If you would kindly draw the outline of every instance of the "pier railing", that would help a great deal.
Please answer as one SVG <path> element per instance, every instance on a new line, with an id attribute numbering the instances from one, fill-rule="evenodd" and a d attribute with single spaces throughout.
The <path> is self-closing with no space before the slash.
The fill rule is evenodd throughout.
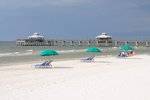
<path id="1" fill-rule="evenodd" d="M 90 39 L 43 39 L 45 40 L 41 39 L 17 39 L 17 41 L 42 41 L 40 40 L 45 41 L 118 41 L 122 42 L 126 41 L 133 42 L 137 41 L 141 42 L 150 41 L 150 40 L 104 40 Z"/>

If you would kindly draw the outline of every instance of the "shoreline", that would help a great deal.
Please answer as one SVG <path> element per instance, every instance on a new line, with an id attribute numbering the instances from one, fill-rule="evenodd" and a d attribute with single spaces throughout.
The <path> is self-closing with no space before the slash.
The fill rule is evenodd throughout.
<path id="1" fill-rule="evenodd" d="M 33 64 L 42 63 L 47 60 L 40 60 L 38 61 L 34 61 L 22 62 L 14 63 L 4 64 L 0 64 L 0 67 L 7 66 L 15 65 L 26 64 Z M 71 58 L 63 59 L 57 59 L 53 60 L 56 62 L 61 61 L 63 61 L 76 60 L 85 59 L 89 57 L 89 56 L 85 57 L 75 58 L 69 59 Z M 102 55 L 100 56 L 94 56 L 97 58 L 109 58 L 114 57 L 114 59 L 117 55 L 116 56 L 110 55 L 112 56 L 107 55 L 107 56 Z M 136 54 L 133 56 L 146 55 L 148 54 L 146 53 L 147 54 L 144 53 L 142 54 Z M 52 63 L 53 63 L 53 62 L 52 61 Z"/>
<path id="2" fill-rule="evenodd" d="M 15 65 L 26 64 L 38 64 L 39 63 L 40 64 L 44 62 L 45 61 L 47 60 L 40 60 L 38 61 L 34 61 L 22 62 L 12 63 L 4 64 L 0 64 L 0 67 L 9 66 Z M 52 58 L 52 60 L 56 62 L 63 61 L 77 60 L 84 59 L 88 58 L 89 56 L 85 57 L 81 57 L 75 58 L 69 59 L 71 58 L 63 59 L 57 59 L 53 60 Z M 102 55 L 100 56 L 94 56 L 97 58 L 109 58 L 114 57 L 114 59 L 117 55 L 116 56 L 110 55 L 105 56 L 107 55 Z M 144 53 L 142 54 L 135 54 L 134 56 L 144 55 L 148 55 Z M 52 61 L 52 63 L 53 63 L 53 62 Z"/>

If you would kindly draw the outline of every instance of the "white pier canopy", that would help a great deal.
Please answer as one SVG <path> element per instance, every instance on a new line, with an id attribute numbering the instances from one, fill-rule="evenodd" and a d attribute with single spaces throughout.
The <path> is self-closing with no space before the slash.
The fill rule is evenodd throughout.
<path id="1" fill-rule="evenodd" d="M 113 38 L 111 36 L 107 35 L 108 34 L 104 32 L 100 35 L 95 37 L 99 40 L 111 40 Z"/>
<path id="2" fill-rule="evenodd" d="M 40 36 L 39 33 L 34 33 L 34 35 L 28 37 L 28 39 L 37 40 L 43 40 L 44 38 L 44 36 Z"/>

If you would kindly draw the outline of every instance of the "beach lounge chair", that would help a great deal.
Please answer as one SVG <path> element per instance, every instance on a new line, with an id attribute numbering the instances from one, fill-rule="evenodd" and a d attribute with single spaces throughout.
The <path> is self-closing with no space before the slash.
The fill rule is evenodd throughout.
<path id="1" fill-rule="evenodd" d="M 119 55 L 117 56 L 115 57 L 117 58 L 126 58 L 126 55 Z"/>
<path id="2" fill-rule="evenodd" d="M 92 56 L 86 59 L 80 59 L 81 62 L 92 62 L 94 57 L 95 56 Z"/>
<path id="3" fill-rule="evenodd" d="M 41 66 L 45 66 L 46 63 L 48 63 L 48 61 L 45 61 L 45 62 L 41 64 L 31 65 L 31 67 L 35 66 L 35 68 L 39 67 L 40 69 Z"/>
<path id="4" fill-rule="evenodd" d="M 45 64 L 45 67 L 52 66 L 51 62 L 54 60 L 51 60 Z"/>
<path id="5" fill-rule="evenodd" d="M 49 64 L 53 61 L 51 60 L 49 61 L 45 61 L 45 62 L 41 64 L 31 65 L 31 67 L 35 66 L 36 69 L 37 67 L 40 68 L 45 67 L 52 66 L 52 64 Z"/>

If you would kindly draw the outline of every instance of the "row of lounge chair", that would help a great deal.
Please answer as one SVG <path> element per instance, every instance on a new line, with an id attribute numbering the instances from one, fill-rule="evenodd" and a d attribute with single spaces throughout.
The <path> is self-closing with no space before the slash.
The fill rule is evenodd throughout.
<path id="1" fill-rule="evenodd" d="M 45 61 L 45 62 L 41 64 L 31 65 L 32 69 L 34 65 L 35 68 L 39 67 L 37 68 L 42 68 L 50 66 L 52 66 L 51 62 L 54 60 L 49 60 L 51 61 Z M 90 56 L 89 58 L 85 59 L 80 59 L 81 62 L 90 62 L 94 61 L 94 57 L 96 56 Z M 116 58 L 126 58 L 128 56 L 125 54 L 121 55 L 116 56 Z M 150 54 L 149 53 L 149 55 L 150 55 Z"/>
<path id="2" fill-rule="evenodd" d="M 50 63 L 54 60 L 49 60 L 51 61 L 45 61 L 45 62 L 41 64 L 31 65 L 31 68 L 34 68 L 32 67 L 37 68 L 46 68 L 53 65 Z M 90 62 L 94 61 L 94 58 L 93 60 L 94 56 L 92 56 L 86 59 L 80 59 L 81 62 Z"/>
<path id="3" fill-rule="evenodd" d="M 47 69 L 48 66 L 52 66 L 51 62 L 54 60 L 49 60 L 51 61 L 45 61 L 45 62 L 41 64 L 31 65 L 31 67 L 32 69 L 34 65 L 35 68 L 42 68 L 46 67 Z"/>

